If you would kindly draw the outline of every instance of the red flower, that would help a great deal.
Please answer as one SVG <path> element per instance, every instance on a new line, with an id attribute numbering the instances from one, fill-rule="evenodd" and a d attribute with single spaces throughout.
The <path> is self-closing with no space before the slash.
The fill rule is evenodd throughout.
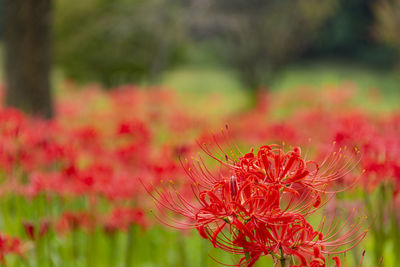
<path id="1" fill-rule="evenodd" d="M 64 212 L 59 219 L 57 223 L 56 228 L 60 233 L 64 233 L 70 231 L 74 231 L 80 228 L 93 229 L 94 220 L 91 217 L 87 212 L 80 211 L 78 212 Z"/>
<path id="2" fill-rule="evenodd" d="M 45 219 L 43 220 L 41 220 L 39 224 L 39 228 L 37 229 L 36 225 L 32 222 L 27 221 L 23 223 L 24 228 L 27 235 L 31 240 L 36 240 L 38 237 L 39 239 L 41 238 L 49 231 L 51 224 L 49 220 Z"/>
<path id="3" fill-rule="evenodd" d="M 104 224 L 104 228 L 107 232 L 111 233 L 117 230 L 127 230 L 131 225 L 135 224 L 139 225 L 144 228 L 148 224 L 144 213 L 141 209 L 135 208 L 130 208 L 116 207 L 111 213 L 106 220 Z"/>
<path id="4" fill-rule="evenodd" d="M 21 256 L 22 254 L 22 246 L 21 241 L 17 238 L 11 237 L 7 235 L 0 233 L 0 262 L 1 264 L 5 264 L 5 256 L 8 254 L 16 254 Z"/>
<path id="5" fill-rule="evenodd" d="M 154 190 L 152 194 L 161 210 L 166 208 L 184 216 L 187 220 L 168 222 L 166 216 L 162 217 L 163 222 L 178 228 L 196 228 L 202 237 L 210 240 L 214 246 L 234 254 L 244 254 L 239 264 L 253 265 L 261 255 L 270 255 L 277 260 L 287 259 L 291 256 L 295 257 L 300 266 L 325 266 L 325 255 L 344 252 L 344 251 L 335 252 L 338 247 L 350 243 L 357 243 L 365 236 L 365 232 L 359 233 L 362 222 L 355 224 L 347 233 L 342 233 L 342 228 L 329 229 L 328 236 L 324 238 L 323 229 L 324 223 L 316 230 L 307 222 L 306 218 L 326 203 L 322 199 L 328 185 L 350 172 L 354 166 L 352 160 L 339 153 L 335 152 L 328 156 L 320 167 L 316 162 L 302 159 L 300 147 L 285 153 L 278 145 L 262 146 L 256 155 L 252 151 L 242 156 L 240 152 L 232 153 L 229 158 L 217 144 L 218 152 L 214 153 L 206 146 L 202 146 L 205 152 L 223 166 L 216 174 L 209 170 L 201 158 L 185 164 L 187 173 L 192 182 L 191 186 L 196 202 L 186 198 L 175 187 L 175 194 L 164 188 L 148 188 L 148 191 Z"/>

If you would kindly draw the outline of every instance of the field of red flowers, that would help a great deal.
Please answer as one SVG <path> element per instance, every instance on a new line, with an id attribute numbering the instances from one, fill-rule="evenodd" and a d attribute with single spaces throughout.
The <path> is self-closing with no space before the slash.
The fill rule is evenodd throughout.
<path id="1" fill-rule="evenodd" d="M 380 104 L 375 94 L 362 105 L 357 102 L 357 91 L 346 86 L 318 90 L 311 88 L 259 94 L 256 106 L 250 109 L 221 113 L 211 113 L 224 103 L 224 96 L 209 95 L 199 106 L 191 96 L 160 88 L 143 89 L 128 85 L 108 92 L 94 86 L 78 89 L 73 83 L 65 83 L 56 101 L 56 117 L 50 121 L 43 121 L 9 108 L 0 108 L 0 230 L 0 266 L 88 266 L 218 266 L 222 264 L 245 266 L 396 266 L 400 257 L 400 227 L 400 113 L 393 111 L 378 112 L 372 107 Z"/>

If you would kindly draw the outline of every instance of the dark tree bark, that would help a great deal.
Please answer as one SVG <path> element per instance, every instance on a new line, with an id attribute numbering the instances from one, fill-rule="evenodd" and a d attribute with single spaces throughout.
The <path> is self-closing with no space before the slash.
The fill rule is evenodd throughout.
<path id="1" fill-rule="evenodd" d="M 5 0 L 5 30 L 4 34 L 5 46 L 5 64 L 6 94 L 6 105 L 15 107 L 34 115 L 49 118 L 53 115 L 49 77 L 51 64 L 51 42 L 52 0 Z"/>

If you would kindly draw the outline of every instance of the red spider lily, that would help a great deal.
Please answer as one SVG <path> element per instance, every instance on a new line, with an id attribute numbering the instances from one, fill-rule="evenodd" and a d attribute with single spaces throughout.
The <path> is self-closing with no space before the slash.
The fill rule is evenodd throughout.
<path id="1" fill-rule="evenodd" d="M 22 256 L 22 245 L 21 241 L 17 238 L 11 237 L 2 233 L 0 233 L 0 263 L 5 264 L 5 256 L 8 254 L 16 254 Z"/>
<path id="2" fill-rule="evenodd" d="M 256 156 L 252 151 L 242 156 L 231 149 L 231 157 L 227 156 L 217 143 L 216 147 L 220 150 L 215 156 L 207 146 L 203 146 L 204 152 L 221 164 L 222 168 L 215 174 L 208 169 L 202 159 L 187 163 L 186 171 L 192 182 L 192 191 L 197 199 L 197 203 L 186 198 L 175 189 L 175 193 L 160 189 L 148 188 L 149 192 L 154 189 L 152 194 L 160 208 L 166 208 L 187 218 L 185 222 L 173 221 L 172 226 L 179 228 L 196 228 L 202 237 L 210 240 L 214 246 L 235 254 L 246 254 L 238 264 L 252 266 L 261 255 L 270 255 L 276 259 L 282 260 L 293 256 L 297 258 L 301 266 L 317 266 L 325 264 L 325 255 L 333 253 L 341 253 L 345 251 L 333 252 L 340 246 L 361 241 L 366 232 L 359 233 L 362 223 L 354 225 L 348 233 L 342 233 L 342 228 L 335 232 L 336 226 L 329 230 L 325 238 L 322 229 L 316 230 L 306 221 L 307 217 L 323 205 L 321 197 L 326 191 L 327 186 L 349 173 L 353 169 L 352 158 L 346 159 L 340 153 L 334 152 L 326 158 L 321 167 L 315 162 L 302 159 L 300 148 L 296 148 L 286 153 L 278 145 L 262 146 Z M 218 155 L 224 155 L 226 160 L 220 159 Z"/>
<path id="3" fill-rule="evenodd" d="M 282 256 L 279 247 L 270 247 L 280 242 L 284 258 L 292 253 L 298 265 L 305 261 L 310 266 L 328 264 L 332 253 L 341 251 L 339 246 L 348 242 L 351 247 L 365 234 L 356 227 L 350 227 L 354 232 L 348 232 L 333 223 L 330 229 L 314 228 L 306 224 L 310 216 L 326 204 L 338 189 L 353 183 L 358 174 L 349 175 L 359 156 L 352 149 L 331 151 L 332 141 L 336 141 L 335 147 L 358 147 L 364 152 L 359 166 L 366 171 L 361 181 L 367 190 L 373 190 L 380 184 L 388 185 L 392 194 L 392 186 L 396 186 L 393 210 L 399 207 L 400 173 L 399 149 L 400 117 L 373 115 L 348 108 L 342 113 L 346 90 L 337 90 L 341 95 L 325 96 L 330 101 L 321 101 L 321 93 L 314 91 L 298 94 L 275 93 L 255 109 L 223 117 L 220 112 L 206 121 L 198 112 L 188 113 L 180 107 L 174 96 L 162 90 L 153 92 L 134 90 L 134 86 L 126 86 L 120 90 L 106 92 L 92 86 L 89 91 L 69 92 L 56 102 L 57 117 L 48 123 L 31 118 L 14 109 L 0 109 L 0 166 L 1 182 L 0 195 L 17 193 L 31 199 L 42 192 L 50 206 L 59 195 L 64 207 L 75 207 L 75 200 L 88 197 L 98 200 L 97 205 L 90 205 L 90 210 L 68 216 L 60 220 L 59 227 L 66 229 L 82 227 L 90 228 L 96 219 L 107 218 L 103 226 L 112 229 L 123 229 L 132 219 L 129 212 L 113 212 L 130 203 L 129 209 L 145 210 L 151 202 L 143 194 L 137 177 L 146 177 L 145 183 L 151 182 L 163 188 L 170 179 L 178 193 L 160 190 L 152 192 L 160 201 L 158 206 L 164 206 L 184 215 L 186 220 L 171 223 L 176 227 L 195 228 L 215 246 L 237 254 L 250 254 L 249 260 L 244 256 L 241 263 L 250 265 L 263 255 L 273 253 L 276 259 Z M 285 149 L 278 146 L 267 146 L 243 155 L 234 148 L 224 152 L 218 147 L 229 143 L 227 136 L 215 136 L 201 132 L 222 120 L 234 121 L 232 135 L 239 137 L 242 145 L 280 140 L 310 148 L 314 161 L 299 149 Z M 184 162 L 184 171 L 176 160 L 181 154 L 189 159 L 199 148 L 189 141 L 194 135 L 201 135 L 201 143 L 207 143 L 206 152 L 217 159 L 218 171 L 210 167 L 208 159 L 201 159 Z M 381 236 L 383 242 L 396 239 L 393 235 Z M 385 214 L 382 224 L 385 230 L 390 222 Z M 101 107 L 91 105 L 101 99 Z M 191 179 L 180 179 L 186 172 Z M 384 204 L 378 201 L 375 206 L 385 208 Z M 283 106 L 286 112 L 280 115 Z M 307 142 L 310 136 L 313 144 Z"/>
<path id="4" fill-rule="evenodd" d="M 131 225 L 135 224 L 139 225 L 143 228 L 148 225 L 144 212 L 140 209 L 136 208 L 126 208 L 116 207 L 111 213 L 106 220 L 104 224 L 104 228 L 106 232 L 112 233 L 118 230 L 128 230 Z"/>
<path id="5" fill-rule="evenodd" d="M 60 233 L 64 233 L 70 231 L 75 231 L 78 229 L 82 228 L 89 229 L 93 229 L 94 219 L 86 212 L 82 211 L 80 212 L 64 212 L 57 222 L 56 225 L 56 229 Z"/>
<path id="6" fill-rule="evenodd" d="M 313 191 L 319 192 L 323 191 L 328 185 L 345 176 L 352 171 L 358 162 L 352 155 L 345 155 L 342 149 L 330 152 L 320 165 L 316 161 L 307 160 L 302 157 L 300 148 L 296 147 L 286 153 L 281 148 L 278 144 L 269 146 L 261 146 L 256 156 L 252 151 L 239 158 L 237 162 L 228 166 L 234 170 L 238 179 L 246 180 L 253 177 L 264 184 L 270 186 L 274 186 L 285 191 L 290 191 L 299 193 L 296 187 L 303 188 L 308 188 Z M 208 154 L 216 159 L 209 150 L 205 150 Z"/>
<path id="7" fill-rule="evenodd" d="M 51 224 L 49 220 L 45 219 L 41 221 L 40 220 L 39 227 L 36 226 L 35 223 L 27 221 L 23 222 L 23 224 L 25 231 L 27 235 L 31 240 L 36 240 L 37 238 L 41 239 L 40 238 L 44 237 L 49 230 L 51 226 Z"/>

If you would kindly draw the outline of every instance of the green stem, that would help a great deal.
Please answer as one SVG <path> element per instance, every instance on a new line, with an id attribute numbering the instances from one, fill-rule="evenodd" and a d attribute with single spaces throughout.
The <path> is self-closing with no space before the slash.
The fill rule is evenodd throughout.
<path id="1" fill-rule="evenodd" d="M 394 241 L 394 247 L 393 251 L 396 252 L 396 251 L 400 251 L 400 233 L 399 228 L 400 226 L 397 221 L 396 212 L 397 212 L 393 203 L 392 201 L 391 208 L 391 220 L 392 234 Z M 400 253 L 394 253 L 395 255 L 395 261 L 396 263 L 400 262 Z"/>
<path id="2" fill-rule="evenodd" d="M 90 267 L 96 266 L 95 265 L 93 256 L 96 255 L 96 244 L 95 239 L 96 235 L 95 230 L 93 232 L 89 232 L 87 235 L 87 265 L 85 266 Z"/>
<path id="3" fill-rule="evenodd" d="M 371 227 L 371 231 L 374 239 L 373 246 L 374 255 L 375 259 L 375 263 L 378 263 L 380 259 L 382 256 L 385 237 L 382 235 L 384 235 L 383 226 L 383 211 L 384 203 L 378 203 L 378 210 L 376 213 L 372 203 L 370 196 L 368 192 L 365 192 L 364 196 L 365 206 L 366 206 L 369 217 L 374 217 L 375 215 L 376 214 L 376 219 L 374 223 Z M 381 193 L 381 188 L 379 188 L 379 193 Z M 378 198 L 380 197 L 378 194 Z"/>
<path id="4" fill-rule="evenodd" d="M 135 228 L 136 227 L 132 224 L 129 228 L 127 239 L 126 248 L 126 254 L 125 263 L 125 267 L 131 267 L 132 265 L 132 261 L 134 250 L 135 229 Z"/>
<path id="5" fill-rule="evenodd" d="M 77 266 L 78 254 L 78 235 L 77 229 L 72 229 L 71 235 L 72 241 L 72 256 L 73 266 L 75 267 Z"/>
<path id="6" fill-rule="evenodd" d="M 186 261 L 185 244 L 183 237 L 183 235 L 179 235 L 178 240 L 178 244 L 179 254 L 180 258 L 179 265 L 183 267 L 187 266 L 186 263 L 187 259 Z"/>
<path id="7" fill-rule="evenodd" d="M 35 251 L 36 257 L 36 265 L 37 267 L 41 267 L 42 265 L 41 266 L 42 252 L 42 246 L 41 241 L 39 237 L 36 237 L 35 245 L 36 247 Z"/>
<path id="8" fill-rule="evenodd" d="M 117 247 L 117 238 L 116 233 L 110 233 L 109 235 L 108 233 L 109 239 L 109 249 L 108 266 L 115 266 L 116 264 L 116 258 L 117 260 L 116 253 L 118 248 Z"/>
<path id="9" fill-rule="evenodd" d="M 283 251 L 281 247 L 279 248 L 280 252 L 280 263 L 281 265 L 279 266 L 284 267 L 288 267 L 289 265 L 290 260 L 289 260 L 283 255 Z"/>
<path id="10" fill-rule="evenodd" d="M 208 263 L 207 264 L 208 254 L 208 240 L 203 239 L 201 240 L 202 246 L 202 253 L 201 262 L 201 266 L 207 267 Z"/>
<path id="11" fill-rule="evenodd" d="M 4 223 L 3 228 L 4 229 L 7 231 L 7 230 L 9 231 L 10 220 L 9 215 L 9 203 L 8 198 L 6 195 L 4 198 L 3 196 L 1 202 L 3 225 Z"/>

